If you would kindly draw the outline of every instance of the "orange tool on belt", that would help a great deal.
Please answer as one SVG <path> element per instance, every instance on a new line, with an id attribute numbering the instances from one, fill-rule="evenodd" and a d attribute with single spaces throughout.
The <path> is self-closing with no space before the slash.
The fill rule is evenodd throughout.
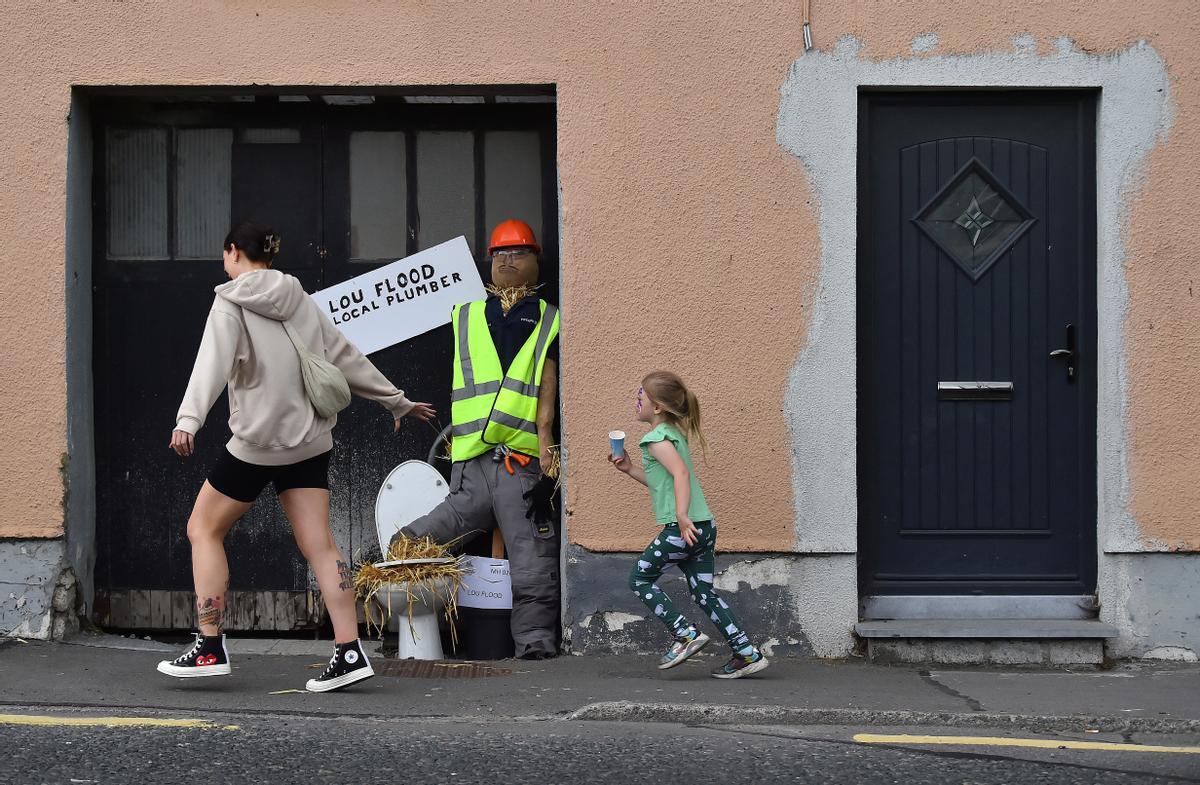
<path id="1" fill-rule="evenodd" d="M 528 466 L 533 459 L 521 453 L 509 451 L 505 453 L 504 463 L 506 471 L 511 475 L 515 475 L 515 470 L 510 461 L 514 460 L 522 467 Z"/>

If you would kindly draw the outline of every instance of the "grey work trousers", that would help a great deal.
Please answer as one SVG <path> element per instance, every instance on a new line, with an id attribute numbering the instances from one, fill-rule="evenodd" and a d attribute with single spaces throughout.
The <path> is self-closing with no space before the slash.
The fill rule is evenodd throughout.
<path id="1" fill-rule="evenodd" d="M 534 487 L 541 475 L 539 460 L 535 458 L 524 468 L 512 462 L 515 474 L 509 475 L 502 460 L 497 462 L 490 453 L 452 465 L 450 495 L 435 509 L 402 529 L 400 533 L 415 538 L 430 536 L 437 542 L 446 543 L 462 538 L 464 542 L 499 525 L 504 540 L 510 565 L 513 594 L 511 628 L 516 657 L 557 654 L 559 545 L 558 522 L 536 525 L 527 516 L 528 502 L 521 496 Z"/>

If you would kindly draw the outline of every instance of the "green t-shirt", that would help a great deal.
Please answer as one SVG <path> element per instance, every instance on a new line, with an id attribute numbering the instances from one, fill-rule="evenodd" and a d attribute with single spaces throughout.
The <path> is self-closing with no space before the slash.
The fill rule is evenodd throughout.
<path id="1" fill-rule="evenodd" d="M 643 459 L 643 466 L 657 523 L 670 524 L 678 521 L 673 477 L 665 467 L 651 455 L 647 445 L 665 440 L 671 441 L 681 456 L 689 472 L 691 489 L 687 517 L 694 522 L 712 520 L 713 516 L 707 505 L 692 464 L 688 441 L 676 427 L 668 423 L 662 423 L 644 436 L 640 442 Z"/>

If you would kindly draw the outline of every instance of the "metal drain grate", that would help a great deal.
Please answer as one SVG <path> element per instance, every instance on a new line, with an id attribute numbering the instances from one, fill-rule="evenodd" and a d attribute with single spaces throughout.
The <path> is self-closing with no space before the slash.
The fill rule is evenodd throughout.
<path id="1" fill-rule="evenodd" d="M 382 660 L 376 659 L 372 664 L 378 675 L 405 678 L 436 679 L 461 678 L 480 678 L 512 675 L 512 669 L 471 662 L 449 662 L 408 659 L 402 660 Z"/>

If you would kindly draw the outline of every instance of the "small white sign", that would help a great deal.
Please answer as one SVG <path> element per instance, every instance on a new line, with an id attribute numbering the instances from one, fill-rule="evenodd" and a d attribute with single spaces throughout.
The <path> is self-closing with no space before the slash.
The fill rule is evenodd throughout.
<path id="1" fill-rule="evenodd" d="M 484 299 L 486 292 L 465 237 L 461 236 L 313 294 L 312 298 L 349 340 L 366 355 L 409 339 L 449 322 L 453 305 Z"/>
<path id="2" fill-rule="evenodd" d="M 457 604 L 461 607 L 484 609 L 512 609 L 512 589 L 508 560 L 474 556 L 465 556 L 467 570 L 462 580 L 457 596 Z"/>

